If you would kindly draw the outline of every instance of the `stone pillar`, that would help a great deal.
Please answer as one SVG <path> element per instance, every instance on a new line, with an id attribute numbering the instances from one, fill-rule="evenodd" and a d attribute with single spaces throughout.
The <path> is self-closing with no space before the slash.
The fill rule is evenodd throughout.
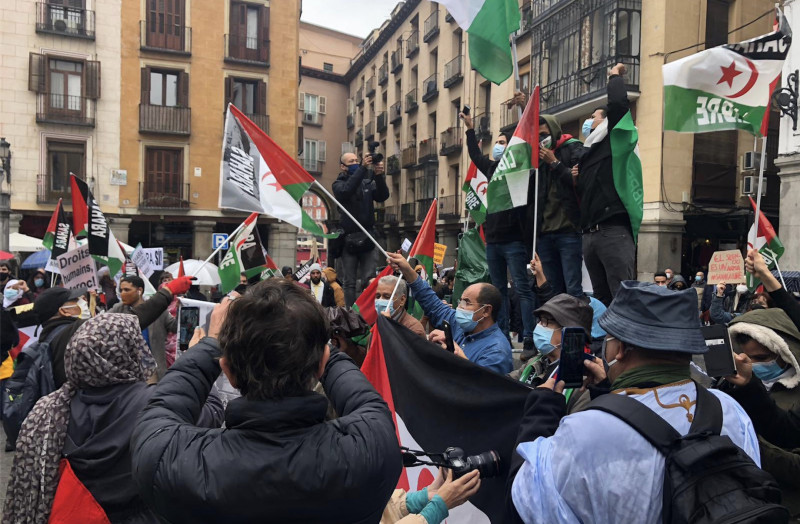
<path id="1" fill-rule="evenodd" d="M 0 193 L 0 250 L 9 252 L 10 218 L 10 193 L 4 191 Z"/>
<path id="2" fill-rule="evenodd" d="M 447 248 L 443 262 L 443 267 L 454 267 L 457 255 L 458 239 L 458 235 L 460 231 L 459 225 L 455 225 L 453 229 L 448 229 L 442 232 L 440 239 L 440 243 L 445 244 Z"/>
<path id="3" fill-rule="evenodd" d="M 116 239 L 120 242 L 127 244 L 129 236 L 129 227 L 132 221 L 130 218 L 116 217 L 111 217 L 109 220 L 110 224 L 110 228 Z"/>
<path id="4" fill-rule="evenodd" d="M 194 226 L 193 239 L 193 253 L 195 259 L 204 260 L 212 253 L 212 234 L 216 226 L 216 221 L 206 221 L 198 220 L 193 222 Z"/>
<path id="5" fill-rule="evenodd" d="M 639 233 L 637 251 L 637 279 L 641 281 L 652 282 L 655 272 L 662 271 L 668 267 L 680 272 L 682 262 L 681 258 L 682 236 L 685 223 L 682 213 L 669 211 L 659 202 L 645 203 L 643 221 Z"/>
<path id="6" fill-rule="evenodd" d="M 289 266 L 295 269 L 297 264 L 297 228 L 287 223 L 281 222 L 269 225 L 269 230 L 268 251 L 278 267 Z"/>
<path id="7" fill-rule="evenodd" d="M 23 214 L 17 213 L 11 213 L 9 216 L 9 234 L 19 233 L 20 225 L 23 218 Z"/>
<path id="8" fill-rule="evenodd" d="M 800 170 L 800 158 L 795 155 L 780 155 L 775 161 L 776 166 L 780 169 L 779 174 L 781 181 L 778 235 L 783 241 L 786 250 L 778 262 L 782 271 L 800 269 L 800 218 Z"/>

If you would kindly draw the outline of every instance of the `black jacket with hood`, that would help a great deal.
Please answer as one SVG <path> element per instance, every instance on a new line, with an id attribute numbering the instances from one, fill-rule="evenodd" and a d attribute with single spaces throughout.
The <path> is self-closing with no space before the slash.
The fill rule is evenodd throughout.
<path id="1" fill-rule="evenodd" d="M 579 173 L 577 187 L 580 204 L 580 227 L 585 230 L 598 224 L 611 220 L 620 224 L 630 224 L 630 218 L 616 190 L 613 176 L 612 155 L 610 139 L 610 132 L 629 110 L 629 102 L 623 77 L 612 74 L 607 83 L 608 104 L 607 113 L 607 127 L 609 134 L 591 146 L 579 164 Z"/>
<path id="2" fill-rule="evenodd" d="M 310 390 L 306 395 L 259 401 L 241 397 L 228 403 L 225 415 L 225 429 L 197 428 L 193 423 L 220 370 L 216 357 L 222 356 L 216 339 L 205 337 L 170 368 L 142 413 L 132 437 L 133 472 L 142 497 L 165 521 L 179 523 L 350 523 L 377 523 L 393 492 L 403 465 L 390 409 L 346 354 L 333 353 L 320 380 L 329 399 Z M 325 420 L 329 400 L 340 417 L 331 421 Z"/>
<path id="3" fill-rule="evenodd" d="M 365 166 L 361 166 L 352 175 L 348 172 L 341 172 L 332 186 L 333 193 L 338 200 L 356 219 L 368 232 L 374 227 L 374 202 L 384 202 L 389 198 L 390 194 L 385 175 L 370 175 L 369 171 Z M 342 214 L 340 218 L 340 224 L 345 234 L 360 231 L 357 225 L 346 215 Z"/>

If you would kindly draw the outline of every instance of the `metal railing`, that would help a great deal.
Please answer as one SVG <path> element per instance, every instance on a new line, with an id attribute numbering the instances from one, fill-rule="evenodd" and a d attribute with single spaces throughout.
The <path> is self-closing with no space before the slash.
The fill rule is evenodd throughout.
<path id="1" fill-rule="evenodd" d="M 405 101 L 405 112 L 410 113 L 414 111 L 418 108 L 418 90 L 415 88 L 410 91 L 406 94 Z"/>
<path id="2" fill-rule="evenodd" d="M 367 140 L 371 140 L 374 136 L 375 132 L 375 122 L 371 121 L 365 125 L 365 136 Z"/>
<path id="3" fill-rule="evenodd" d="M 403 149 L 402 152 L 401 164 L 403 168 L 409 168 L 415 166 L 417 163 L 417 149 L 416 144 L 410 144 L 407 148 Z"/>
<path id="4" fill-rule="evenodd" d="M 45 2 L 36 2 L 36 32 L 53 34 L 93 40 L 95 39 L 95 11 L 87 9 L 55 5 Z"/>
<path id="5" fill-rule="evenodd" d="M 268 134 L 269 132 L 269 115 L 257 114 L 247 114 L 246 112 L 245 116 L 255 123 L 261 130 Z"/>
<path id="6" fill-rule="evenodd" d="M 385 221 L 385 212 L 386 214 L 385 208 L 381 207 L 376 207 L 374 210 L 374 214 L 375 224 L 380 225 L 384 223 Z"/>
<path id="7" fill-rule="evenodd" d="M 438 151 L 435 137 L 431 137 L 419 142 L 419 156 L 418 161 L 419 163 L 432 162 L 438 162 Z"/>
<path id="8" fill-rule="evenodd" d="M 406 41 L 406 57 L 409 58 L 415 54 L 419 49 L 419 30 L 414 30 L 410 35 Z"/>
<path id="9" fill-rule="evenodd" d="M 364 131 L 360 130 L 356 132 L 354 139 L 354 144 L 357 151 L 361 149 L 363 145 L 364 137 L 363 132 Z"/>
<path id="10" fill-rule="evenodd" d="M 463 59 L 462 55 L 459 55 L 445 64 L 444 79 L 443 85 L 446 89 L 454 85 L 463 79 L 462 65 Z"/>
<path id="11" fill-rule="evenodd" d="M 376 120 L 377 124 L 376 128 L 378 132 L 384 132 L 387 128 L 387 124 L 388 120 L 387 117 L 387 113 L 384 111 L 378 114 Z"/>
<path id="12" fill-rule="evenodd" d="M 521 36 L 527 33 L 532 28 L 534 19 L 532 3 L 530 0 L 526 0 L 520 8 L 520 28 L 517 34 Z"/>
<path id="13" fill-rule="evenodd" d="M 140 20 L 140 49 L 148 51 L 157 51 L 170 53 L 187 55 L 191 54 L 191 28 L 183 25 L 168 25 L 160 24 L 155 20 Z"/>
<path id="14" fill-rule="evenodd" d="M 37 123 L 52 123 L 94 127 L 96 106 L 95 101 L 87 97 L 66 95 L 58 93 L 40 93 L 37 97 L 37 106 L 36 119 Z"/>
<path id="15" fill-rule="evenodd" d="M 401 161 L 399 155 L 395 154 L 390 156 L 387 158 L 386 171 L 387 175 L 395 175 L 400 173 L 401 169 Z"/>
<path id="16" fill-rule="evenodd" d="M 163 106 L 144 104 L 139 104 L 139 131 L 144 133 L 148 132 L 181 135 L 189 135 L 191 132 L 191 108 L 172 106 Z"/>
<path id="17" fill-rule="evenodd" d="M 444 156 L 461 151 L 462 149 L 462 135 L 460 127 L 451 127 L 440 134 L 440 155 Z"/>
<path id="18" fill-rule="evenodd" d="M 312 173 L 320 173 L 322 169 L 322 166 L 324 163 L 316 158 L 307 158 L 304 156 L 302 160 L 303 167 L 307 172 Z"/>
<path id="19" fill-rule="evenodd" d="M 423 81 L 423 92 L 422 101 L 426 102 L 437 97 L 439 92 L 438 87 L 438 80 L 437 73 L 434 73 Z"/>
<path id="20" fill-rule="evenodd" d="M 270 56 L 269 49 L 269 40 L 238 35 L 230 34 L 224 34 L 225 61 L 232 62 L 250 63 L 261 65 L 268 65 Z"/>
<path id="21" fill-rule="evenodd" d="M 323 119 L 324 115 L 316 111 L 311 112 L 307 111 L 303 111 L 302 123 L 305 125 L 321 126 L 323 123 Z"/>
<path id="22" fill-rule="evenodd" d="M 507 131 L 515 129 L 520 117 L 520 108 L 515 105 L 510 105 L 513 99 L 510 99 L 502 103 L 501 116 L 501 131 Z"/>
<path id="23" fill-rule="evenodd" d="M 619 61 L 627 67 L 625 79 L 626 88 L 634 91 L 638 90 L 640 72 L 639 57 L 635 58 L 612 58 L 567 75 L 541 88 L 541 108 L 554 113 L 564 108 L 574 106 L 583 101 L 595 98 L 605 93 L 607 88 L 607 70 Z"/>
<path id="24" fill-rule="evenodd" d="M 434 200 L 433 198 L 428 198 L 426 199 L 422 199 L 418 200 L 417 205 L 417 221 L 424 221 Z"/>
<path id="25" fill-rule="evenodd" d="M 346 118 L 346 121 L 347 129 L 351 129 L 354 127 L 355 123 L 355 115 L 353 114 L 348 114 Z"/>
<path id="26" fill-rule="evenodd" d="M 396 51 L 393 51 L 390 55 L 391 72 L 396 73 L 402 70 L 403 62 L 402 49 L 402 45 L 400 42 Z"/>
<path id="27" fill-rule="evenodd" d="M 446 22 L 450 23 L 454 22 L 454 17 L 450 14 L 449 10 L 446 14 L 445 19 Z"/>
<path id="28" fill-rule="evenodd" d="M 68 199 L 71 192 L 69 174 L 65 173 L 60 175 L 56 175 L 47 173 L 49 174 L 37 174 L 37 196 L 36 200 L 37 204 L 56 204 L 60 198 Z"/>
<path id="29" fill-rule="evenodd" d="M 451 195 L 449 196 L 440 197 L 438 201 L 438 214 L 440 219 L 455 218 L 460 218 L 461 214 L 459 206 L 458 195 Z"/>
<path id="30" fill-rule="evenodd" d="M 477 140 L 487 140 L 492 137 L 491 124 L 491 113 L 481 113 L 476 116 L 473 122 L 476 135 Z"/>
<path id="31" fill-rule="evenodd" d="M 365 85 L 366 97 L 370 97 L 374 95 L 376 90 L 375 85 L 375 77 L 373 76 L 371 77 L 370 77 L 366 80 Z"/>
<path id="32" fill-rule="evenodd" d="M 424 32 L 423 41 L 427 42 L 434 38 L 439 32 L 439 27 L 438 18 L 439 12 L 437 8 L 425 21 L 423 26 Z"/>
<path id="33" fill-rule="evenodd" d="M 400 220 L 405 221 L 411 221 L 415 220 L 416 216 L 415 211 L 416 205 L 415 201 L 410 203 L 405 203 L 401 204 Z"/>
<path id="34" fill-rule="evenodd" d="M 398 101 L 390 107 L 389 112 L 389 119 L 390 123 L 394 123 L 398 121 L 402 118 L 402 102 Z"/>
<path id="35" fill-rule="evenodd" d="M 172 180 L 167 179 L 149 180 L 145 176 L 145 181 L 139 183 L 139 209 L 189 209 L 190 205 L 188 198 L 190 191 L 189 184 L 184 184 L 179 182 L 177 176 Z"/>
<path id="36" fill-rule="evenodd" d="M 362 85 L 356 92 L 355 98 L 356 106 L 360 106 L 363 105 L 364 101 L 364 88 Z"/>
<path id="37" fill-rule="evenodd" d="M 378 81 L 379 85 L 385 85 L 388 81 L 388 63 L 384 62 L 379 68 L 378 73 Z"/>

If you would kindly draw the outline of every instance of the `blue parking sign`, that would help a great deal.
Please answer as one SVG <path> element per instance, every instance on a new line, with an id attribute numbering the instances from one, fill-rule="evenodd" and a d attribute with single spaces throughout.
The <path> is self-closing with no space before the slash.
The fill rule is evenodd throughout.
<path id="1" fill-rule="evenodd" d="M 228 243 L 228 239 L 229 235 L 225 233 L 212 233 L 212 249 L 216 250 L 221 247 L 223 249 L 229 249 Z"/>

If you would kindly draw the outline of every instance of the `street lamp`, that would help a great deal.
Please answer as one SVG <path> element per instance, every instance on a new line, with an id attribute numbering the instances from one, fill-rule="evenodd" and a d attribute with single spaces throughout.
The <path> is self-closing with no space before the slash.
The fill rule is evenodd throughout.
<path id="1" fill-rule="evenodd" d="M 10 194 L 7 190 L 0 189 L 0 250 L 9 251 L 9 234 L 10 230 L 9 226 L 10 214 Z M 5 137 L 0 137 L 0 160 L 3 173 L 5 174 L 6 182 L 10 184 L 11 158 L 10 144 L 6 141 Z M 2 178 L 0 178 L 0 186 L 2 183 Z"/>
<path id="2" fill-rule="evenodd" d="M 0 137 L 0 161 L 2 161 L 2 169 L 6 176 L 6 181 L 10 184 L 11 154 L 10 147 L 10 143 L 6 141 L 5 137 Z"/>

